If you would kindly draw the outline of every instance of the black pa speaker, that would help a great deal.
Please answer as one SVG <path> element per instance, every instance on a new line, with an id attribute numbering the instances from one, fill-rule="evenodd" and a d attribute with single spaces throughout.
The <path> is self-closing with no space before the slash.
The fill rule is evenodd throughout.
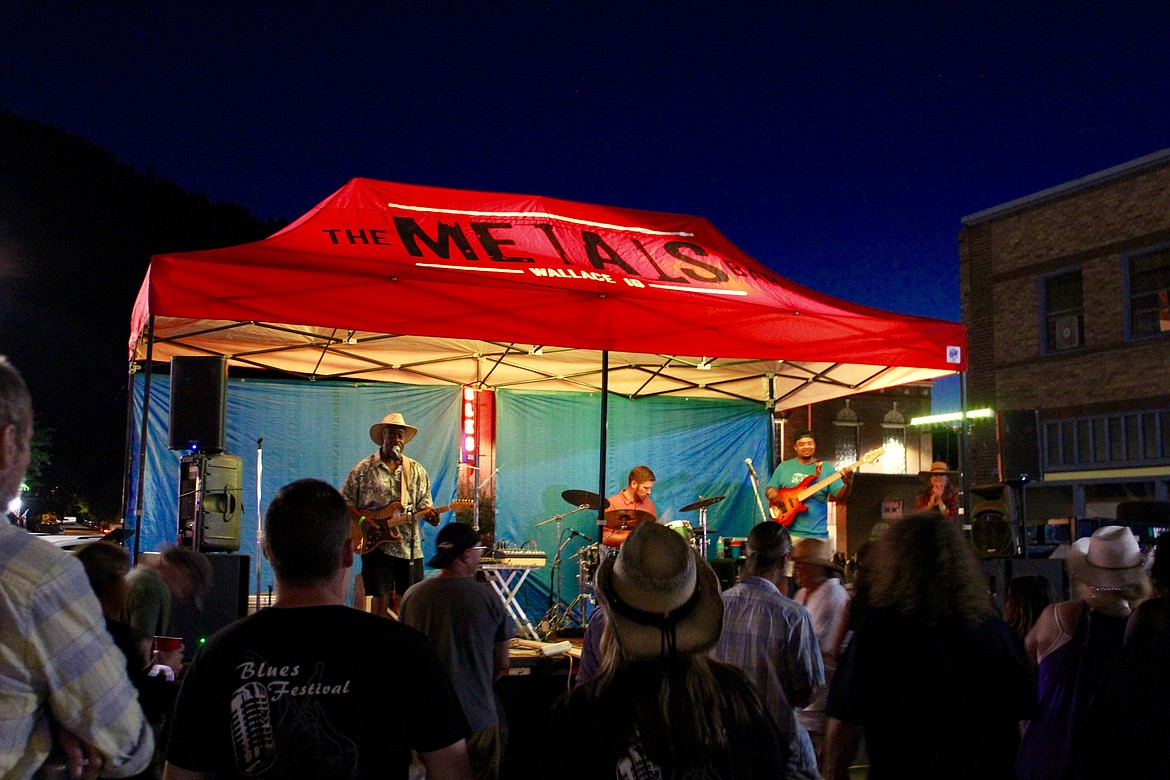
<path id="1" fill-rule="evenodd" d="M 203 596 L 202 610 L 189 603 L 174 602 L 172 606 L 172 621 L 176 635 L 182 637 L 186 648 L 185 655 L 190 658 L 206 638 L 238 619 L 247 616 L 250 567 L 250 555 L 213 554 L 207 556 L 212 565 L 214 579 L 210 591 Z"/>
<path id="2" fill-rule="evenodd" d="M 225 454 L 209 455 L 198 453 L 182 457 L 180 464 L 179 505 L 179 542 L 203 552 L 234 552 L 241 547 L 242 495 L 242 458 Z"/>
<path id="3" fill-rule="evenodd" d="M 1011 410 L 998 412 L 996 416 L 998 452 L 999 478 L 1001 482 L 1009 482 L 1035 480 L 1041 478 L 1038 431 L 1038 416 L 1036 410 Z"/>
<path id="4" fill-rule="evenodd" d="M 172 358 L 170 380 L 169 448 L 173 450 L 196 450 L 214 453 L 223 451 L 225 447 L 226 393 L 227 368 L 225 356 L 182 356 Z"/>

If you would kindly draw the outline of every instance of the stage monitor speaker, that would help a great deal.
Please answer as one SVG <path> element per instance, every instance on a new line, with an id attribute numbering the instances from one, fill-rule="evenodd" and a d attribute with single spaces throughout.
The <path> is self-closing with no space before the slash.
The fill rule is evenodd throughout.
<path id="1" fill-rule="evenodd" d="M 1054 601 L 1063 601 L 1069 598 L 1069 587 L 1066 569 L 1066 560 L 1062 558 L 1017 558 L 1009 561 L 1009 568 L 1011 579 L 1020 576 L 1036 575 L 1043 576 L 1049 583 Z"/>
<path id="2" fill-rule="evenodd" d="M 227 369 L 225 356 L 180 356 L 172 358 L 170 380 L 169 448 L 173 450 L 196 450 L 214 453 L 223 451 L 225 446 L 226 396 Z"/>
<path id="3" fill-rule="evenodd" d="M 241 545 L 242 497 L 242 460 L 237 456 L 223 454 L 211 455 L 197 454 L 181 457 L 179 493 L 179 541 L 203 552 L 232 552 L 238 550 Z"/>
<path id="4" fill-rule="evenodd" d="M 998 449 L 999 481 L 1011 483 L 1025 478 L 1025 481 L 1040 479 L 1041 475 L 1038 430 L 1038 416 L 1036 410 L 1011 410 L 998 412 L 996 416 L 996 430 Z"/>
<path id="5" fill-rule="evenodd" d="M 210 591 L 203 596 L 202 610 L 197 610 L 193 604 L 175 601 L 172 607 L 172 620 L 176 634 L 184 639 L 186 658 L 191 657 L 204 640 L 222 628 L 247 615 L 250 565 L 250 555 L 212 554 L 207 556 L 212 565 L 214 579 Z"/>

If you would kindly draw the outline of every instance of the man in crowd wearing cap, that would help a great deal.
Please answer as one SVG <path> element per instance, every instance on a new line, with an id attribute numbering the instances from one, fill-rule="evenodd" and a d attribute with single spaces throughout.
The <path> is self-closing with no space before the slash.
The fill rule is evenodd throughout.
<path id="1" fill-rule="evenodd" d="M 108 777 L 126 777 L 146 770 L 152 756 L 154 740 L 126 673 L 126 660 L 105 630 L 101 609 L 80 563 L 73 556 L 0 519 L 0 777 L 28 778 L 47 761 L 56 732 L 73 775 L 80 778 L 85 758 L 93 775 L 100 767 Z M 0 506 L 6 506 L 18 495 L 30 458 L 33 418 L 31 397 L 19 373 L 0 356 Z"/>
<path id="2" fill-rule="evenodd" d="M 956 473 L 949 470 L 945 462 L 938 461 L 932 463 L 930 470 L 919 472 L 919 477 L 928 482 L 928 487 L 917 493 L 914 505 L 914 511 L 938 511 L 944 518 L 953 520 L 957 519 L 958 493 L 951 481 Z"/>
<path id="3" fill-rule="evenodd" d="M 422 465 L 403 454 L 403 447 L 419 433 L 416 427 L 407 425 L 401 413 L 391 413 L 370 428 L 370 438 L 380 449 L 358 463 L 345 479 L 340 492 L 351 507 L 358 510 L 383 510 L 399 503 L 406 523 L 389 528 L 384 545 L 363 555 L 361 576 L 365 594 L 372 597 L 373 614 L 389 617 L 392 592 L 400 598 L 410 586 L 422 579 L 422 530 L 418 520 L 423 519 L 436 526 L 439 518 L 433 509 L 429 475 Z"/>
<path id="4" fill-rule="evenodd" d="M 812 430 L 799 430 L 794 437 L 795 457 L 781 462 L 776 468 L 765 489 L 765 495 L 771 502 L 781 498 L 781 490 L 794 489 L 811 476 L 810 484 L 820 481 L 824 464 L 816 459 L 816 441 Z M 827 501 L 831 499 L 843 503 L 848 497 L 852 486 L 853 474 L 851 470 L 845 470 L 840 478 L 802 500 L 807 509 L 795 513 L 789 529 L 793 537 L 828 538 L 827 514 Z M 834 470 L 830 464 L 828 474 Z"/>
<path id="5" fill-rule="evenodd" d="M 825 731 L 826 733 L 828 689 L 837 666 L 840 644 L 848 618 L 849 596 L 837 575 L 843 574 L 843 568 L 832 559 L 830 541 L 823 539 L 800 539 L 795 544 L 792 557 L 795 581 L 799 589 L 794 601 L 806 607 L 810 615 L 819 646 L 824 671 L 825 683 L 817 688 L 812 701 L 797 712 L 798 719 L 808 732 L 817 755 L 818 764 L 823 765 Z"/>
<path id="6" fill-rule="evenodd" d="M 468 750 L 476 779 L 493 780 L 498 777 L 502 750 L 493 684 L 509 669 L 509 647 L 512 628 L 501 601 L 490 587 L 475 580 L 484 548 L 477 532 L 464 523 L 452 522 L 442 528 L 436 540 L 436 553 L 427 563 L 428 567 L 441 569 L 439 575 L 413 585 L 401 599 L 400 621 L 429 637 L 442 665 L 459 684 L 457 693 L 472 733 L 468 738 Z"/>
<path id="7" fill-rule="evenodd" d="M 426 638 L 413 629 L 344 606 L 354 554 L 347 505 L 334 487 L 315 479 L 301 479 L 279 490 L 266 511 L 262 549 L 276 577 L 276 598 L 271 608 L 264 609 L 214 634 L 188 668 L 178 697 L 167 754 L 166 778 L 239 777 L 407 777 L 411 750 L 418 752 L 430 778 L 471 778 L 466 746 L 467 725 L 450 680 Z"/>
<path id="8" fill-rule="evenodd" d="M 747 539 L 745 568 L 738 584 L 723 593 L 724 606 L 723 633 L 711 654 L 714 658 L 739 667 L 756 686 L 768 712 L 772 715 L 789 745 L 788 778 L 819 778 L 815 751 L 807 732 L 797 719 L 795 709 L 810 704 L 815 687 L 825 682 L 819 647 L 809 611 L 783 594 L 788 582 L 785 573 L 793 544 L 787 529 L 776 523 L 764 522 L 753 527 Z"/>
<path id="9" fill-rule="evenodd" d="M 130 626 L 133 638 L 143 663 L 149 663 L 154 636 L 175 636 L 175 630 L 171 616 L 173 601 L 190 602 L 200 609 L 203 595 L 209 591 L 213 580 L 212 566 L 206 556 L 185 547 L 167 546 L 157 555 L 145 555 L 126 576 L 126 594 L 121 621 Z"/>

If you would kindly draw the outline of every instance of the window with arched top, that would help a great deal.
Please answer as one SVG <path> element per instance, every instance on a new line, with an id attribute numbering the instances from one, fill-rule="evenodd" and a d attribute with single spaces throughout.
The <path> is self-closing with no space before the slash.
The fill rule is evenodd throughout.
<path id="1" fill-rule="evenodd" d="M 845 405 L 838 413 L 833 423 L 834 458 L 837 465 L 845 465 L 855 462 L 859 456 L 859 434 L 861 423 L 857 413 L 850 407 L 850 399 L 846 398 Z"/>
<path id="2" fill-rule="evenodd" d="M 884 416 L 882 423 L 882 445 L 885 451 L 881 460 L 881 470 L 887 474 L 907 474 L 906 429 L 906 418 L 898 408 L 896 400 L 891 411 Z"/>

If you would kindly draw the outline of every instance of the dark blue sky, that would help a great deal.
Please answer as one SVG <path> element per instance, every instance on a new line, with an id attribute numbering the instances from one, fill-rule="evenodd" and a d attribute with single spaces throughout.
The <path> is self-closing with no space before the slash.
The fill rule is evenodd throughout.
<path id="1" fill-rule="evenodd" d="M 1170 146 L 1170 3 L 602 3 L 342 3 L 7 3 L 0 12 L 0 108 L 78 134 L 132 165 L 217 200 L 236 201 L 258 216 L 296 218 L 354 176 L 441 186 L 522 193 L 705 216 L 742 248 L 786 277 L 848 300 L 910 314 L 959 320 L 957 235 L 962 216 Z"/>

